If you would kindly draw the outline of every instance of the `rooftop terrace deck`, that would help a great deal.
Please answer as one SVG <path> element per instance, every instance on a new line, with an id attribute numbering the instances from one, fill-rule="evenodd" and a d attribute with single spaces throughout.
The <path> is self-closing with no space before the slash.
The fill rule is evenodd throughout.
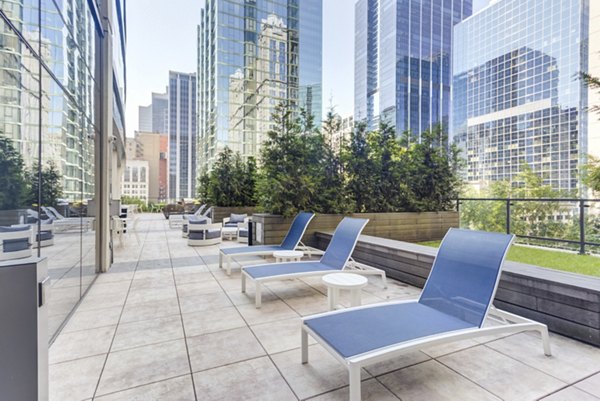
<path id="1" fill-rule="evenodd" d="M 87 400 L 109 401 L 122 400 L 320 400 L 347 400 L 347 371 L 326 352 L 312 344 L 310 364 L 300 364 L 300 317 L 327 310 L 326 290 L 319 278 L 269 284 L 263 294 L 263 307 L 259 310 L 254 308 L 252 284 L 245 295 L 240 292 L 239 268 L 229 278 L 218 267 L 218 246 L 191 248 L 178 230 L 170 230 L 162 215 L 139 216 L 135 231 L 126 235 L 122 247 L 116 249 L 115 265 L 110 272 L 99 277 L 50 349 L 50 389 L 52 401 Z M 363 400 L 375 401 L 400 400 L 600 400 L 600 349 L 552 334 L 553 357 L 545 357 L 536 334 L 519 334 L 501 338 L 484 338 L 421 350 L 389 363 L 374 366 L 363 371 Z M 382 289 L 379 278 L 373 277 L 363 293 L 363 303 L 418 297 L 419 289 L 390 279 L 388 290 Z M 249 257 L 242 262 L 250 265 L 261 259 Z M 245 246 L 226 240 L 221 246 Z M 349 299 L 342 296 L 343 303 L 349 305 Z"/>

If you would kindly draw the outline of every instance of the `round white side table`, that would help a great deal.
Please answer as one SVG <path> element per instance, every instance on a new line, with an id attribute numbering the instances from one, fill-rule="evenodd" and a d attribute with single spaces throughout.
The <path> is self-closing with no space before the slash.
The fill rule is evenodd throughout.
<path id="1" fill-rule="evenodd" d="M 323 283 L 327 286 L 329 310 L 334 310 L 338 302 L 339 294 L 339 290 L 349 290 L 351 293 L 351 306 L 361 306 L 361 291 L 368 283 L 368 279 L 365 277 L 357 274 L 349 273 L 333 273 L 323 276 L 322 279 Z"/>
<path id="2" fill-rule="evenodd" d="M 284 262 L 299 261 L 300 261 L 304 254 L 302 251 L 298 251 L 292 250 L 290 251 L 274 251 L 273 254 L 276 260 L 276 263 Z"/>

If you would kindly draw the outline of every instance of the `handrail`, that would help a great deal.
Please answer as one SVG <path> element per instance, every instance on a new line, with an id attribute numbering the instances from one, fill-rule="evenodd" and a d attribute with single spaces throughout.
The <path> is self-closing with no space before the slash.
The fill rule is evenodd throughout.
<path id="1" fill-rule="evenodd" d="M 585 231 L 585 209 L 590 207 L 589 202 L 600 202 L 600 199 L 572 198 L 456 198 L 456 209 L 460 214 L 460 206 L 463 201 L 487 201 L 504 202 L 506 210 L 506 219 L 505 226 L 507 234 L 511 234 L 511 206 L 515 206 L 513 202 L 561 202 L 578 203 L 579 215 L 579 239 L 575 240 L 525 235 L 515 234 L 518 238 L 532 239 L 536 240 L 579 245 L 579 254 L 586 254 L 586 246 L 600 246 L 600 243 L 590 242 L 586 240 Z"/>

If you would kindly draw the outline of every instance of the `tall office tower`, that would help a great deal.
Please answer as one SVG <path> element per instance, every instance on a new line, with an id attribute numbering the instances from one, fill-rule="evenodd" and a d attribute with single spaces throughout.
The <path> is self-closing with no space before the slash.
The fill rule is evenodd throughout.
<path id="1" fill-rule="evenodd" d="M 358 0 L 355 5 L 355 103 L 354 118 L 357 123 L 365 122 L 370 130 L 376 128 L 380 119 L 394 125 L 398 134 L 408 130 L 417 140 L 421 133 L 439 123 L 447 132 L 449 124 L 452 74 L 451 70 L 453 26 L 472 14 L 472 0 Z"/>
<path id="2" fill-rule="evenodd" d="M 246 157 L 259 155 L 261 146 L 271 126 L 271 114 L 278 103 L 285 102 L 298 109 L 303 108 L 311 112 L 318 125 L 322 120 L 322 0 L 207 0 L 205 6 L 201 11 L 201 21 L 198 31 L 198 91 L 199 169 L 210 169 L 218 154 L 226 146 Z"/>
<path id="3" fill-rule="evenodd" d="M 152 109 L 153 111 L 152 104 L 146 106 L 138 106 L 138 130 L 144 132 L 152 132 L 152 118 L 153 116 Z"/>
<path id="4" fill-rule="evenodd" d="M 600 37 L 597 28 L 593 40 L 590 34 L 592 18 L 598 21 L 600 5 L 595 2 L 577 2 L 562 0 L 502 0 L 494 3 L 455 27 L 452 137 L 462 146 L 467 162 L 466 177 L 470 183 L 483 188 L 493 181 L 512 179 L 521 171 L 521 166 L 526 163 L 543 178 L 545 183 L 562 190 L 583 190 L 579 177 L 580 166 L 586 162 L 588 152 L 600 152 L 599 129 L 591 129 L 592 125 L 598 126 L 598 116 L 588 114 L 587 109 L 591 96 L 587 87 L 577 76 L 583 70 L 598 75 L 598 50 Z"/>
<path id="5" fill-rule="evenodd" d="M 169 198 L 174 201 L 183 198 L 191 198 L 195 196 L 196 181 L 197 125 L 196 106 L 196 93 L 197 87 L 196 74 L 191 74 L 169 71 L 168 99 L 169 169 Z"/>
<path id="6" fill-rule="evenodd" d="M 160 94 L 162 93 L 152 93 L 152 132 L 164 133 L 164 134 L 168 133 L 168 93 Z"/>
<path id="7" fill-rule="evenodd" d="M 161 94 L 152 92 L 152 103 L 147 106 L 139 106 L 139 111 L 138 115 L 139 117 L 138 130 L 143 132 L 168 133 L 168 93 Z"/>

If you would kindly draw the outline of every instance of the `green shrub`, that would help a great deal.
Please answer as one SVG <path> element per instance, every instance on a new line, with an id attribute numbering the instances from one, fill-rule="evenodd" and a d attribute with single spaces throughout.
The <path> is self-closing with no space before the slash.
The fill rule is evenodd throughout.
<path id="1" fill-rule="evenodd" d="M 234 154 L 232 150 L 227 147 L 219 154 L 211 173 L 204 172 L 200 177 L 198 181 L 198 189 L 197 193 L 201 202 L 216 206 L 230 207 L 231 206 L 255 206 L 255 195 L 256 165 L 254 158 L 250 158 L 244 163 L 239 153 Z"/>

